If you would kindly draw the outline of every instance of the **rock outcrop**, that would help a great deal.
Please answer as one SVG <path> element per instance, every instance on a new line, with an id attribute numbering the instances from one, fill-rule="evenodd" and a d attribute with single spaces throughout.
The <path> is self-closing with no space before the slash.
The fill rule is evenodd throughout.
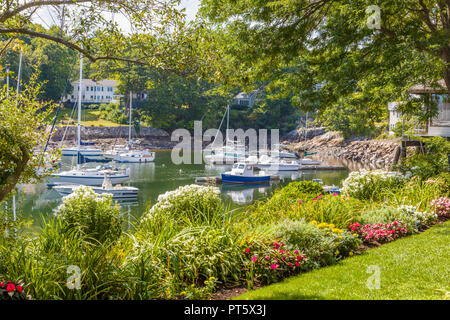
<path id="1" fill-rule="evenodd" d="M 315 136 L 314 138 L 298 142 L 291 144 L 291 149 L 300 152 L 306 151 L 309 152 L 317 152 L 323 156 L 362 162 L 364 163 L 375 164 L 379 167 L 387 167 L 393 164 L 395 149 L 399 146 L 399 142 L 395 140 L 378 140 L 356 139 L 344 139 L 340 133 L 336 132 L 328 132 L 321 135 Z"/>

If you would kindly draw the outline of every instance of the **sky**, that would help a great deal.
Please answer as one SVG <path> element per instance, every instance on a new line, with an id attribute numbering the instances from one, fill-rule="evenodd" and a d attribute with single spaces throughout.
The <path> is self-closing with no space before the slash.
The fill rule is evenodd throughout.
<path id="1" fill-rule="evenodd" d="M 57 23 L 56 14 L 52 10 L 44 9 L 40 9 L 34 17 L 34 22 L 42 25 L 43 27 L 48 28 L 53 24 Z M 180 0 L 180 8 L 185 8 L 185 12 L 187 20 L 190 21 L 194 19 L 199 7 L 201 0 Z M 131 28 L 128 20 L 123 16 L 115 15 L 114 19 L 125 32 L 129 32 Z M 109 12 L 104 14 L 109 18 L 112 16 Z"/>

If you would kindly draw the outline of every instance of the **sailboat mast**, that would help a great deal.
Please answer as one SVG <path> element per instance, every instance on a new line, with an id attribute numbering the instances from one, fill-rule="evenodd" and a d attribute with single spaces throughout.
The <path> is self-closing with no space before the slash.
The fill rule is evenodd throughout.
<path id="1" fill-rule="evenodd" d="M 22 62 L 23 54 L 24 53 L 20 52 L 19 64 L 18 75 L 17 82 L 16 95 L 18 96 L 20 88 L 21 75 L 22 71 Z"/>
<path id="2" fill-rule="evenodd" d="M 228 144 L 228 137 L 229 121 L 229 104 L 227 107 L 227 121 L 226 136 L 226 144 Z"/>
<path id="3" fill-rule="evenodd" d="M 78 159 L 79 157 L 81 141 L 81 111 L 82 91 L 82 77 L 83 59 L 83 55 L 84 54 L 80 53 L 80 63 L 79 82 L 79 87 L 78 106 L 78 118 L 77 137 L 77 143 Z"/>
<path id="4" fill-rule="evenodd" d="M 128 144 L 131 145 L 131 129 L 132 113 L 132 93 L 130 90 L 130 99 L 129 116 L 129 139 Z"/>

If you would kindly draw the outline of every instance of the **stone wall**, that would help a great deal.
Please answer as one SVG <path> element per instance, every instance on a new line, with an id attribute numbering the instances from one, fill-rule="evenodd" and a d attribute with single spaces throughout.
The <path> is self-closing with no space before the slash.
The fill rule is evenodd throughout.
<path id="1" fill-rule="evenodd" d="M 81 139 L 86 141 L 90 140 L 112 138 L 127 138 L 129 128 L 126 126 L 118 126 L 116 127 L 81 127 Z M 134 127 L 132 127 L 132 138 L 135 139 L 135 137 L 145 138 L 149 138 L 170 137 L 169 133 L 164 130 L 150 127 L 140 127 L 140 131 L 138 135 L 137 135 Z M 52 138 L 53 141 L 59 141 L 63 138 L 65 130 L 68 129 L 63 140 L 75 140 L 77 133 L 77 126 L 71 126 L 69 127 L 60 127 L 56 128 Z"/>

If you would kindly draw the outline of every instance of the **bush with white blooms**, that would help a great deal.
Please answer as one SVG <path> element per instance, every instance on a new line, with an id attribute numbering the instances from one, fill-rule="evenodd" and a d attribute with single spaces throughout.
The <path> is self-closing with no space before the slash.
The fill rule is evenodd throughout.
<path id="1" fill-rule="evenodd" d="M 157 202 L 149 211 L 144 220 L 157 216 L 161 214 L 170 216 L 175 219 L 179 218 L 188 214 L 198 215 L 202 214 L 213 213 L 219 209 L 221 205 L 220 192 L 218 188 L 210 186 L 201 186 L 193 184 L 191 185 L 182 186 L 175 190 L 159 195 Z"/>
<path id="2" fill-rule="evenodd" d="M 404 182 L 404 178 L 401 174 L 394 172 L 390 172 L 382 170 L 362 170 L 351 172 L 349 175 L 344 181 L 342 191 L 343 194 L 349 196 L 362 200 L 372 199 L 379 192 L 384 189 L 399 187 Z"/>

